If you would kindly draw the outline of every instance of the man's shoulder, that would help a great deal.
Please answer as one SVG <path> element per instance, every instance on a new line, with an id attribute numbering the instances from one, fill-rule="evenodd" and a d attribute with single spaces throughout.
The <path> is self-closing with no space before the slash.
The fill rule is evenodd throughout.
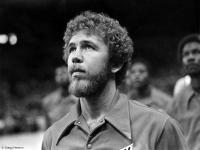
<path id="1" fill-rule="evenodd" d="M 162 123 L 166 121 L 169 117 L 165 112 L 154 109 L 147 106 L 137 101 L 133 100 L 129 100 L 130 110 L 130 112 L 132 119 L 139 118 L 140 118 L 140 120 L 144 119 L 144 120 L 148 118 L 148 121 L 154 121 L 160 123 L 158 122 Z"/>
<path id="2" fill-rule="evenodd" d="M 189 97 L 190 98 L 193 94 L 194 92 L 191 86 L 192 85 L 189 85 L 185 86 L 181 91 L 180 90 L 178 94 L 174 96 L 174 99 L 177 103 L 179 101 L 183 102 L 184 100 L 187 101 Z"/>
<path id="3" fill-rule="evenodd" d="M 184 92 L 193 92 L 193 90 L 191 86 L 192 85 L 187 85 L 184 87 L 183 88 L 180 92 L 179 94 L 182 95 L 186 93 Z"/>
<path id="4" fill-rule="evenodd" d="M 142 104 L 141 103 L 134 100 L 128 100 L 129 105 L 130 117 L 131 125 L 131 129 L 136 140 L 142 139 L 141 140 L 141 141 L 145 142 L 144 139 L 148 139 L 151 138 L 151 139 L 156 141 L 156 139 L 160 138 L 161 134 L 166 131 L 171 130 L 171 128 L 175 128 L 175 130 L 179 130 L 179 129 L 175 121 L 166 113 L 162 111 L 157 111 L 159 110 L 154 109 Z M 152 133 L 155 136 L 153 137 L 152 138 Z"/>
<path id="5" fill-rule="evenodd" d="M 125 95 L 123 94 L 121 94 L 121 97 L 126 101 L 128 101 L 129 110 L 130 114 L 130 118 L 132 122 L 138 122 L 142 124 L 142 125 L 146 125 L 147 124 L 146 121 L 150 122 L 156 122 L 162 124 L 166 121 L 169 117 L 165 112 L 157 110 L 153 108 L 151 108 L 143 104 L 138 101 L 130 99 Z"/>
<path id="6" fill-rule="evenodd" d="M 46 130 L 44 134 L 43 142 L 45 142 L 51 145 L 53 141 L 54 142 L 58 140 L 57 139 L 65 127 L 65 123 L 67 119 L 68 121 L 69 115 L 69 113 L 67 114 L 59 120 L 57 121 Z M 56 144 L 55 142 L 54 145 Z"/>

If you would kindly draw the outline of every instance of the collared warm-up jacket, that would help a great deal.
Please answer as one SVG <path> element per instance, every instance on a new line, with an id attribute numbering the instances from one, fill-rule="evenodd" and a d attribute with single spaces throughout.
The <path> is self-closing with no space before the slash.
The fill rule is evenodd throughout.
<path id="1" fill-rule="evenodd" d="M 200 150 L 200 93 L 195 92 L 192 88 L 191 85 L 187 85 L 179 94 L 176 95 L 169 108 L 168 112 L 172 117 L 178 121 L 185 137 L 188 144 L 189 149 L 192 150 Z"/>
<path id="2" fill-rule="evenodd" d="M 105 116 L 99 123 L 96 128 L 92 131 L 90 131 L 80 109 L 80 102 L 72 109 L 73 110 L 52 126 L 45 132 L 42 145 L 42 150 L 85 150 L 89 149 L 94 150 L 187 150 L 187 146 L 180 130 L 173 119 L 172 119 L 166 114 L 152 109 L 133 100 L 129 100 L 125 95 L 116 92 L 114 99 L 115 103 L 110 110 Z"/>

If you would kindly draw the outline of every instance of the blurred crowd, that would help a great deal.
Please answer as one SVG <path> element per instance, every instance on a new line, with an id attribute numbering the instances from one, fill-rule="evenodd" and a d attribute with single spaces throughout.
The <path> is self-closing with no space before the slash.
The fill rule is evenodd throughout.
<path id="1" fill-rule="evenodd" d="M 67 113 L 68 113 L 72 105 L 76 103 L 76 98 L 68 93 L 68 84 L 69 84 L 67 72 L 67 67 L 65 66 L 61 66 L 55 69 L 55 79 L 56 85 L 57 83 L 56 89 L 51 92 L 47 93 L 42 96 L 36 96 L 36 98 L 28 98 L 31 99 L 26 102 L 25 101 L 24 107 L 10 106 L 7 107 L 7 110 L 3 111 L 2 112 L 0 118 L 0 135 L 10 134 L 24 132 L 28 132 L 43 131 L 47 129 L 50 125 L 62 117 Z M 22 105 L 19 103 L 15 105 Z"/>
<path id="2" fill-rule="evenodd" d="M 0 121 L 0 133 L 1 135 L 6 134 L 18 133 L 23 132 L 33 132 L 46 129 L 45 113 L 40 103 L 36 102 L 33 102 L 25 106 L 26 108 L 26 110 L 22 110 L 14 109 L 7 111 L 6 112 L 1 118 Z"/>
<path id="3" fill-rule="evenodd" d="M 147 106 L 162 112 L 167 113 L 177 120 L 180 124 L 190 148 L 195 150 L 197 143 L 200 139 L 199 131 L 200 113 L 200 75 L 200 35 L 196 34 L 192 34 L 183 38 L 178 45 L 178 60 L 182 65 L 183 71 L 184 73 L 182 77 L 175 82 L 171 93 L 170 93 L 158 88 L 153 81 L 151 77 L 152 69 L 151 63 L 141 57 L 134 58 L 129 68 L 125 79 L 123 83 L 119 88 L 121 92 L 125 93 L 130 97 L 128 98 L 136 100 Z M 68 113 L 77 101 L 77 98 L 72 95 L 68 92 L 69 80 L 67 70 L 67 66 L 61 66 L 55 69 L 55 80 L 57 87 L 54 91 L 47 93 L 36 101 L 30 101 L 25 105 L 24 110 L 14 109 L 10 109 L 0 116 L 0 135 L 23 132 L 32 132 L 46 129 L 55 122 Z M 166 74 L 168 73 L 166 69 Z"/>

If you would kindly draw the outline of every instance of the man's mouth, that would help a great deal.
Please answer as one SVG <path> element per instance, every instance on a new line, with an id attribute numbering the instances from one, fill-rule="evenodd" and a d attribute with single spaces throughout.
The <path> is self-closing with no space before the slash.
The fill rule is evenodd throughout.
<path id="1" fill-rule="evenodd" d="M 72 77 L 79 77 L 84 75 L 84 72 L 73 72 Z"/>
<path id="2" fill-rule="evenodd" d="M 86 72 L 85 70 L 78 68 L 74 69 L 73 69 L 71 73 L 72 77 L 75 78 L 79 78 L 84 76 Z"/>
<path id="3" fill-rule="evenodd" d="M 138 80 L 137 80 L 133 83 L 136 84 L 140 84 L 142 82 Z"/>

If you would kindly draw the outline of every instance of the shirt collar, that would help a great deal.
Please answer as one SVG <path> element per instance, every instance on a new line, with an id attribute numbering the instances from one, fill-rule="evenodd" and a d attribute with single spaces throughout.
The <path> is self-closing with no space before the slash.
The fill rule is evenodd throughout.
<path id="1" fill-rule="evenodd" d="M 131 133 L 129 108 L 128 103 L 128 99 L 125 95 L 121 94 L 119 94 L 118 90 L 117 90 L 114 97 L 113 102 L 114 100 L 114 104 L 111 109 L 105 117 L 105 120 L 113 126 L 120 132 L 129 139 L 131 140 Z M 57 145 L 67 129 L 78 120 L 81 114 L 80 105 L 80 99 L 78 102 L 65 117 L 61 120 L 60 119 L 61 123 L 56 139 L 56 145 Z"/>
<path id="2" fill-rule="evenodd" d="M 188 105 L 192 97 L 195 96 L 195 92 L 192 88 L 191 85 L 188 85 L 184 91 L 183 90 L 184 94 L 184 97 L 182 97 L 186 99 L 186 104 L 185 104 L 187 108 L 188 106 Z"/>
<path id="3" fill-rule="evenodd" d="M 128 99 L 125 95 L 121 94 L 117 91 L 114 98 L 115 98 L 115 104 L 108 113 L 105 117 L 106 122 L 107 121 L 115 127 L 115 128 L 129 139 L 131 140 L 131 134 L 130 117 L 129 110 Z"/>
<path id="4" fill-rule="evenodd" d="M 60 123 L 60 124 L 59 128 L 60 127 L 57 132 L 58 133 L 56 139 L 56 145 L 58 144 L 60 140 L 63 136 L 66 130 L 79 119 L 81 112 L 80 107 L 81 109 L 80 104 L 80 100 L 78 100 L 78 102 L 72 107 L 70 112 L 61 119 L 58 123 Z"/>

